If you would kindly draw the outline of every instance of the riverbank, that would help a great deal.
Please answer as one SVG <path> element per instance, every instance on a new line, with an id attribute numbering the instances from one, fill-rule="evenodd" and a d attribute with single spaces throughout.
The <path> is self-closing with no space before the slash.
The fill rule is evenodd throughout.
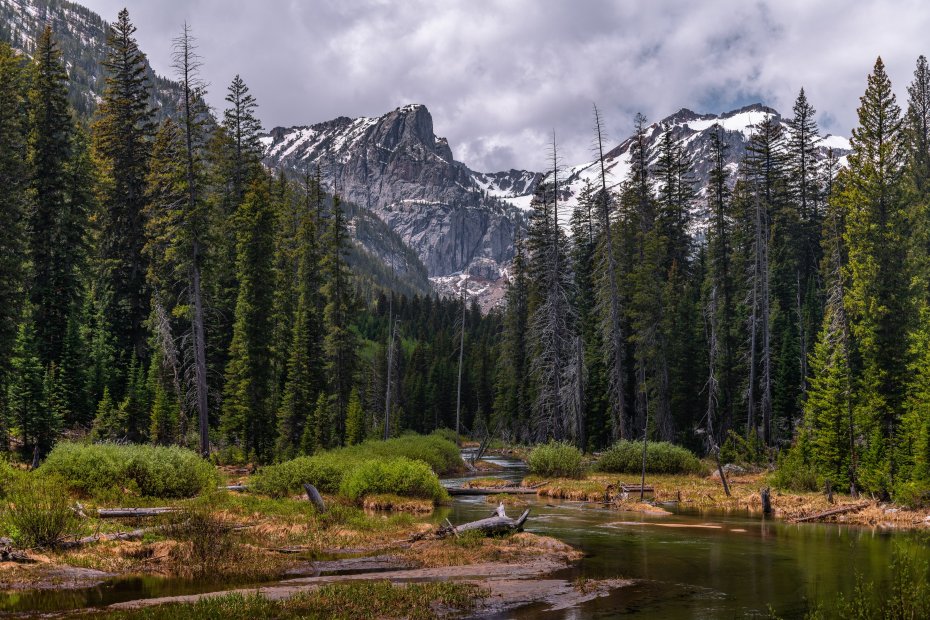
<path id="1" fill-rule="evenodd" d="M 624 495 L 621 489 L 622 484 L 640 485 L 640 475 L 588 473 L 579 479 L 563 478 L 551 479 L 529 474 L 522 482 L 523 486 L 539 485 L 536 495 L 557 499 L 601 503 L 621 510 L 650 511 L 657 507 L 676 504 L 685 509 L 729 511 L 739 510 L 762 515 L 761 489 L 769 487 L 764 473 L 748 473 L 730 474 L 727 478 L 731 494 L 727 496 L 718 476 L 680 475 L 646 475 L 646 484 L 655 490 L 652 494 L 646 494 L 647 504 L 640 503 L 638 490 Z M 774 517 L 788 521 L 809 517 L 840 508 L 863 507 L 859 509 L 823 517 L 819 521 L 874 527 L 917 530 L 930 529 L 930 510 L 908 508 L 866 497 L 856 497 L 834 493 L 832 504 L 824 493 L 810 493 L 787 492 L 771 489 L 770 496 Z"/>

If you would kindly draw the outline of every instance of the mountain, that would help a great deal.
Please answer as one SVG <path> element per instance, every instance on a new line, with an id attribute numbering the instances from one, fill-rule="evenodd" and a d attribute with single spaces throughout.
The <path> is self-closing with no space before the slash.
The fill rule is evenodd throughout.
<path id="1" fill-rule="evenodd" d="M 90 123 L 103 92 L 105 73 L 102 63 L 106 55 L 107 20 L 81 5 L 61 0 L 0 0 L 0 38 L 27 55 L 33 52 L 38 35 L 46 24 L 50 24 L 63 56 L 70 79 L 69 98 L 79 118 L 86 123 Z M 349 224 L 357 243 L 350 257 L 350 261 L 365 281 L 381 286 L 389 286 L 402 293 L 425 293 L 431 291 L 426 269 L 416 256 L 390 228 L 369 211 L 348 204 Z M 148 65 L 147 72 L 152 89 L 152 103 L 158 120 L 177 115 L 181 92 L 179 83 L 159 76 Z"/>
<path id="2" fill-rule="evenodd" d="M 730 179 L 731 185 L 736 180 L 740 164 L 746 154 L 746 148 L 756 127 L 768 117 L 773 117 L 790 136 L 791 129 L 784 118 L 772 108 L 758 103 L 717 115 L 696 113 L 688 109 L 683 109 L 646 128 L 646 136 L 649 165 L 654 166 L 658 158 L 661 138 L 665 129 L 671 130 L 673 140 L 681 146 L 693 163 L 695 182 L 699 198 L 705 194 L 712 165 L 709 155 L 710 138 L 714 125 L 719 123 L 723 130 L 722 138 L 728 147 L 726 165 L 731 172 Z M 560 172 L 559 181 L 564 210 L 560 217 L 561 224 L 568 226 L 572 209 L 576 206 L 579 194 L 586 183 L 599 184 L 600 165 L 598 159 L 566 168 Z M 616 189 L 627 177 L 631 164 L 630 149 L 634 141 L 631 136 L 604 154 L 604 163 L 609 188 Z M 840 136 L 827 135 L 820 139 L 818 153 L 821 158 L 826 158 L 828 149 L 832 149 L 842 166 L 851 148 L 848 139 Z M 527 209 L 536 184 L 527 184 L 522 192 L 509 192 L 504 188 L 491 190 L 496 197 L 522 209 Z M 694 216 L 696 225 L 701 228 L 703 206 L 699 199 Z M 548 179 L 552 176 L 522 172 L 524 178 Z"/>
<path id="3" fill-rule="evenodd" d="M 28 55 L 34 50 L 36 39 L 47 23 L 51 26 L 62 53 L 70 79 L 69 100 L 80 118 L 89 119 L 95 110 L 104 88 L 104 69 L 102 65 L 106 52 L 107 21 L 92 11 L 78 4 L 62 0 L 0 0 L 0 39 L 8 42 L 16 49 Z M 177 83 L 159 76 L 148 66 L 147 71 L 150 82 L 153 86 L 153 106 L 157 111 L 159 119 L 176 114 L 181 89 Z"/>
<path id="4" fill-rule="evenodd" d="M 505 268 L 513 258 L 513 241 L 516 231 L 525 225 L 524 211 L 497 196 L 507 187 L 522 193 L 539 182 L 542 174 L 517 171 L 488 175 L 474 172 L 456 160 L 447 139 L 435 136 L 431 114 L 425 106 L 413 104 L 400 107 L 378 118 L 339 118 L 314 125 L 274 129 L 263 138 L 266 165 L 299 173 L 319 168 L 327 186 L 334 188 L 346 199 L 370 210 L 414 250 L 425 266 L 434 284 L 441 292 L 454 293 L 461 274 L 466 273 L 473 293 L 481 296 L 482 305 L 488 307 L 498 300 L 501 286 L 493 296 L 489 286 L 502 282 Z"/>

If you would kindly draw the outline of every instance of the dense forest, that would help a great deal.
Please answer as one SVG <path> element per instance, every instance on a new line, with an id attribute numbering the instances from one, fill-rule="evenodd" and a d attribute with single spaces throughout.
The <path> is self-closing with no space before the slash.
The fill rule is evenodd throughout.
<path id="1" fill-rule="evenodd" d="M 51 27 L 42 32 L 31 59 L 0 43 L 0 335 L 0 446 L 30 463 L 40 461 L 63 435 L 105 440 L 185 445 L 223 459 L 268 461 L 406 430 L 426 431 L 456 425 L 456 393 L 461 380 L 461 429 L 471 429 L 491 414 L 499 315 L 484 316 L 465 300 L 414 294 L 418 286 L 391 278 L 391 271 L 351 241 L 349 226 L 367 226 L 335 192 L 323 189 L 320 170 L 310 170 L 300 179 L 263 168 L 256 101 L 239 75 L 232 79 L 225 99 L 229 106 L 218 115 L 205 106 L 195 39 L 186 27 L 175 42 L 175 66 L 181 94 L 174 114 L 154 110 L 150 75 L 126 10 L 108 30 L 104 96 L 91 117 L 68 104 L 69 76 Z M 460 378 L 458 350 L 464 344 Z"/>
<path id="2" fill-rule="evenodd" d="M 553 144 L 551 173 L 536 195 L 531 225 L 517 258 L 506 310 L 495 415 L 529 431 L 526 439 L 558 438 L 594 450 L 618 438 L 667 440 L 730 459 L 778 464 L 793 484 L 815 486 L 826 478 L 849 489 L 916 500 L 930 482 L 930 381 L 928 304 L 930 196 L 930 70 L 921 56 L 910 87 L 907 111 L 901 111 L 880 58 L 869 76 L 845 166 L 831 153 L 818 157 L 815 111 L 801 89 L 786 128 L 771 117 L 756 125 L 737 175 L 724 164 L 723 128 L 717 125 L 710 144 L 711 181 L 699 196 L 692 177 L 693 167 L 666 129 L 657 160 L 651 162 L 646 147 L 646 120 L 638 116 L 631 149 L 631 169 L 619 192 L 608 192 L 605 177 L 586 188 L 567 236 L 559 225 L 558 156 Z M 595 108 L 596 143 L 602 148 L 600 116 Z"/>
<path id="3" fill-rule="evenodd" d="M 31 59 L 0 45 L 0 447 L 38 463 L 60 436 L 186 445 L 222 460 L 267 462 L 380 436 L 450 427 L 527 442 L 562 440 L 595 451 L 621 438 L 672 441 L 706 454 L 778 464 L 796 478 L 824 479 L 857 491 L 912 497 L 930 484 L 930 70 L 921 56 L 902 112 L 880 58 L 869 77 L 848 157 L 822 156 L 814 109 L 801 89 L 786 127 L 770 116 L 757 125 L 738 172 L 725 165 L 724 129 L 717 125 L 710 146 L 710 184 L 697 188 L 692 163 L 666 129 L 657 160 L 646 151 L 647 120 L 636 117 L 630 174 L 614 192 L 604 173 L 585 189 L 571 215 L 562 206 L 557 145 L 552 146 L 550 175 L 537 188 L 528 230 L 518 238 L 505 307 L 484 315 L 465 299 L 444 299 L 390 284 L 389 271 L 368 254 L 354 252 L 349 230 L 358 206 L 342 204 L 337 187 L 325 188 L 318 168 L 298 178 L 264 168 L 256 101 L 239 75 L 231 79 L 222 113 L 206 108 L 195 40 L 186 25 L 175 42 L 175 69 L 181 95 L 168 114 L 152 106 L 152 80 L 125 9 L 110 27 L 104 66 L 105 93 L 92 115 L 70 107 L 68 73 L 50 27 L 41 34 Z M 595 108 L 595 140 L 603 163 L 602 117 Z M 571 216 L 570 234 L 559 224 Z"/>

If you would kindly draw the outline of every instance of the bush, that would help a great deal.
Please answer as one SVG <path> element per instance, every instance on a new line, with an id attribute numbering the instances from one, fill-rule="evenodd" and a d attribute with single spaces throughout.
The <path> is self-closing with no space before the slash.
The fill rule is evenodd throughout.
<path id="1" fill-rule="evenodd" d="M 356 502 L 369 494 L 391 493 L 402 496 L 433 500 L 437 502 L 445 500 L 448 496 L 432 469 L 424 463 L 401 457 L 390 461 L 365 461 L 347 473 L 340 486 L 340 494 Z"/>
<path id="2" fill-rule="evenodd" d="M 646 453 L 646 472 L 654 474 L 697 474 L 703 472 L 703 466 L 697 457 L 685 448 L 666 442 L 647 442 Z M 621 440 L 606 450 L 600 457 L 595 466 L 598 471 L 613 473 L 640 473 L 642 469 L 642 452 L 643 446 L 641 442 Z"/>
<path id="3" fill-rule="evenodd" d="M 4 525 L 8 535 L 21 547 L 51 547 L 60 542 L 64 537 L 73 535 L 77 532 L 79 525 L 78 517 L 69 505 L 69 498 L 62 488 L 63 482 L 55 477 L 30 474 L 15 481 L 7 491 L 4 514 Z"/>
<path id="4" fill-rule="evenodd" d="M 215 488 L 220 480 L 215 468 L 192 451 L 178 447 L 164 447 L 144 445 L 86 444 L 63 442 L 55 447 L 39 470 L 44 473 L 60 476 L 67 487 L 76 492 L 91 495 L 107 494 L 122 488 L 129 488 L 146 497 L 169 498 L 191 497 Z"/>
<path id="5" fill-rule="evenodd" d="M 769 476 L 768 480 L 775 488 L 796 491 L 817 491 L 823 488 L 823 481 L 812 464 L 806 462 L 797 446 L 779 456 L 776 470 Z"/>
<path id="6" fill-rule="evenodd" d="M 306 483 L 312 484 L 323 493 L 338 493 L 343 480 L 347 473 L 367 461 L 388 461 L 398 458 L 404 458 L 424 463 L 439 475 L 458 471 L 463 465 L 459 451 L 455 444 L 437 435 L 424 436 L 412 434 L 384 441 L 367 441 L 357 445 L 336 449 L 310 456 L 299 457 L 282 463 L 261 468 L 251 479 L 249 484 L 258 492 L 276 497 L 302 492 L 302 485 Z M 389 488 L 387 492 L 403 494 Z"/>
<path id="7" fill-rule="evenodd" d="M 581 452 L 575 447 L 567 443 L 559 442 L 550 442 L 533 449 L 529 456 L 528 463 L 531 473 L 542 476 L 555 477 L 580 478 L 584 471 Z"/>
<path id="8" fill-rule="evenodd" d="M 337 450 L 312 456 L 300 457 L 274 465 L 263 467 L 250 479 L 249 484 L 255 491 L 275 497 L 281 497 L 302 491 L 302 485 L 306 483 L 315 485 L 322 493 L 337 493 L 345 473 L 358 464 L 358 460 Z"/>
<path id="9" fill-rule="evenodd" d="M 454 444 L 457 444 L 459 438 L 454 430 L 449 428 L 440 428 L 432 432 L 431 435 L 447 441 Z"/>

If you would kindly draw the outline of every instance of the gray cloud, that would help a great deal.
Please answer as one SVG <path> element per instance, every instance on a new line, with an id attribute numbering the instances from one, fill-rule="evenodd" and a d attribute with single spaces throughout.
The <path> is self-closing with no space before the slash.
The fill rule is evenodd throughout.
<path id="1" fill-rule="evenodd" d="M 876 56 L 883 56 L 902 104 L 917 55 L 928 52 L 923 42 L 930 23 L 930 5 L 919 0 L 846 2 L 842 0 L 705 1 L 517 0 L 318 0 L 314 2 L 225 0 L 82 0 L 109 20 L 126 4 L 139 30 L 136 36 L 158 72 L 170 75 L 171 41 L 186 19 L 198 38 L 212 105 L 222 110 L 225 85 L 239 72 L 257 97 L 264 126 L 310 124 L 340 116 L 376 116 L 406 103 L 425 103 L 431 110 L 438 135 L 446 135 L 457 158 L 477 169 L 544 168 L 553 128 L 567 164 L 590 160 L 591 102 L 598 102 L 615 142 L 627 136 L 637 110 L 655 121 L 685 106 L 700 112 L 721 112 L 757 99 L 787 113 L 802 85 L 818 111 L 823 131 L 848 135 L 856 120 L 855 110 Z"/>

